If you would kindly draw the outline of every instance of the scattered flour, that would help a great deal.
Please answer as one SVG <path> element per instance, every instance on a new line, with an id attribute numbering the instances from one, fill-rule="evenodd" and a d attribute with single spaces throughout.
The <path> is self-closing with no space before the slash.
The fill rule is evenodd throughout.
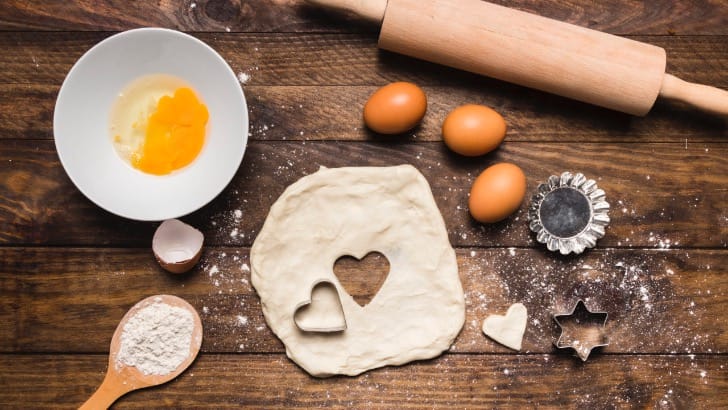
<path id="1" fill-rule="evenodd" d="M 166 375 L 178 368 L 189 356 L 194 324 L 192 313 L 185 309 L 168 305 L 162 302 L 160 298 L 155 298 L 154 303 L 141 309 L 132 316 L 123 328 L 120 344 L 120 348 L 116 360 L 117 368 L 124 366 L 133 366 L 146 375 Z"/>
<path id="2" fill-rule="evenodd" d="M 219 268 L 216 266 L 218 265 L 214 265 L 209 269 L 208 274 L 211 277 L 216 274 L 219 273 Z"/>
<path id="3" fill-rule="evenodd" d="M 247 84 L 251 77 L 248 73 L 243 72 L 239 72 L 237 75 L 237 78 L 241 84 Z"/>

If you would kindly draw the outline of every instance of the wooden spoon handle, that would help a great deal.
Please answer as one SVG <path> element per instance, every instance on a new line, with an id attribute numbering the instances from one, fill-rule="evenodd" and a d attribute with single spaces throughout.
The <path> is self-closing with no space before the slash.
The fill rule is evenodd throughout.
<path id="1" fill-rule="evenodd" d="M 679 78 L 669 74 L 665 74 L 659 96 L 669 99 L 683 102 L 702 110 L 728 117 L 728 91 L 713 87 L 704 85 L 687 82 Z"/>
<path id="2" fill-rule="evenodd" d="M 96 391 L 78 410 L 92 410 L 107 409 L 120 397 L 133 389 L 129 386 L 125 386 L 116 375 L 109 371 L 102 383 Z"/>

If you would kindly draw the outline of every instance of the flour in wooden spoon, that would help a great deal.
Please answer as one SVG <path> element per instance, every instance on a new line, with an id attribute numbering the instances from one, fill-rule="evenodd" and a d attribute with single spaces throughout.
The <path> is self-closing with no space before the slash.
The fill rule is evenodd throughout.
<path id="1" fill-rule="evenodd" d="M 132 316 L 124 326 L 121 338 L 120 347 L 116 360 L 117 368 L 124 366 L 131 366 L 136 368 L 145 375 L 166 375 L 177 369 L 189 356 L 194 324 L 192 313 L 185 309 L 168 305 L 162 302 L 160 298 L 155 298 L 154 303 L 141 309 Z"/>

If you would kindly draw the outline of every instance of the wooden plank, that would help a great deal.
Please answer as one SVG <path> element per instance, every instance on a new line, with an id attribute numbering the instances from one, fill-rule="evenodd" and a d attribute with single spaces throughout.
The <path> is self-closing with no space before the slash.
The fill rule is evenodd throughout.
<path id="1" fill-rule="evenodd" d="M 40 138 L 53 139 L 53 113 L 57 96 L 60 86 L 50 86 L 26 84 L 2 84 L 0 88 L 0 92 L 4 97 L 0 102 L 0 138 L 21 138 L 36 139 Z"/>
<path id="2" fill-rule="evenodd" d="M 187 31 L 284 32 L 320 31 L 324 30 L 339 31 L 365 30 L 365 26 L 355 24 L 357 20 L 327 12 L 298 1 L 250 0 L 242 3 L 235 1 L 215 2 L 207 0 L 180 0 L 157 3 L 76 0 L 60 3 L 37 0 L 25 1 L 12 0 L 6 2 L 0 22 L 0 30 L 57 30 L 64 31 L 87 30 L 122 30 L 144 26 L 158 26 Z M 650 3 L 648 7 L 639 7 L 627 0 L 610 0 L 597 3 L 585 0 L 566 1 L 560 0 L 496 0 L 492 2 L 598 30 L 621 34 L 727 34 L 728 16 L 721 2 L 703 0 L 699 4 L 668 0 Z"/>
<path id="3" fill-rule="evenodd" d="M 118 31 L 141 27 L 163 27 L 186 31 L 231 32 L 269 32 L 330 31 L 342 30 L 344 26 L 335 24 L 329 25 L 329 22 L 316 17 L 313 10 L 302 2 L 294 1 L 257 0 L 241 2 L 235 1 L 182 0 L 167 1 L 159 3 L 145 2 L 127 2 L 76 0 L 61 3 L 36 0 L 26 1 L 13 1 L 7 2 L 0 23 L 0 30 L 111 31 Z"/>
<path id="4" fill-rule="evenodd" d="M 725 203 L 728 168 L 727 144 L 650 144 L 612 143 L 558 145 L 545 143 L 507 142 L 496 151 L 482 158 L 466 159 L 452 154 L 440 143 L 387 142 L 383 141 L 338 143 L 300 142 L 253 142 L 249 144 L 241 168 L 231 183 L 217 199 L 184 219 L 203 231 L 209 245 L 250 245 L 262 225 L 270 207 L 288 185 L 323 166 L 384 166 L 408 163 L 418 168 L 428 180 L 447 225 L 451 242 L 458 246 L 536 246 L 526 221 L 529 197 L 515 215 L 498 224 L 478 224 L 470 218 L 467 208 L 467 197 L 473 180 L 485 167 L 496 162 L 513 162 L 521 166 L 528 177 L 529 194 L 550 175 L 569 170 L 597 179 L 612 206 L 612 221 L 599 245 L 603 247 L 647 247 L 661 249 L 673 247 L 725 247 L 728 234 Z M 0 243 L 12 244 L 148 246 L 155 224 L 130 221 L 112 215 L 91 203 L 72 184 L 61 167 L 52 141 L 9 140 L 0 148 L 0 218 Z M 243 217 L 235 218 L 237 210 Z"/>
<path id="5" fill-rule="evenodd" d="M 503 115 L 508 124 L 507 140 L 570 143 L 601 142 L 684 142 L 687 138 L 691 144 L 703 142 L 726 142 L 728 135 L 728 126 L 720 118 L 660 102 L 647 117 L 638 119 L 622 114 L 534 91 L 523 89 L 494 81 L 491 85 L 423 86 L 428 98 L 428 111 L 420 126 L 408 134 L 413 141 L 440 141 L 442 123 L 449 112 L 457 106 L 466 103 L 476 103 L 493 107 Z M 361 141 L 385 139 L 367 130 L 362 121 L 363 105 L 378 86 L 267 86 L 243 85 L 250 116 L 250 138 L 254 140 L 291 140 L 302 141 L 325 140 L 342 140 Z M 0 139 L 53 139 L 52 119 L 59 85 L 0 84 L 0 94 L 6 96 L 0 103 Z M 403 137 L 389 138 L 402 141 Z"/>
<path id="6" fill-rule="evenodd" d="M 728 247 L 727 182 L 728 122 L 660 101 L 650 117 L 638 119 L 385 52 L 376 50 L 376 29 L 318 11 L 297 0 L 119 2 L 111 0 L 50 2 L 9 0 L 0 15 L 0 169 L 0 386 L 0 408 L 77 408 L 102 381 L 110 337 L 124 312 L 142 297 L 161 292 L 181 295 L 200 310 L 206 333 L 201 358 L 180 379 L 164 387 L 133 393 L 115 408 L 271 408 L 294 407 L 374 408 L 727 408 L 728 333 L 725 329 Z M 249 249 L 271 205 L 286 186 L 321 166 L 390 165 L 411 162 L 427 176 L 455 246 L 467 303 L 466 325 L 449 352 L 438 359 L 373 371 L 356 378 L 313 379 L 285 357 L 284 347 L 265 325 L 258 298 L 250 284 Z M 201 263 L 187 275 L 173 276 L 160 270 L 149 249 L 155 224 L 126 221 L 98 208 L 77 191 L 61 168 L 52 141 L 52 116 L 56 94 L 68 70 L 87 49 L 118 30 L 153 25 L 189 31 L 218 50 L 236 72 L 251 76 L 242 86 L 251 108 L 251 142 L 239 173 L 220 197 L 185 220 L 204 231 L 207 245 Z M 561 257 L 545 251 L 527 229 L 524 204 L 516 215 L 501 224 L 482 226 L 471 221 L 464 206 L 471 181 L 487 165 L 502 160 L 517 162 L 528 174 L 529 192 L 550 174 L 566 170 L 582 171 L 598 180 L 612 206 L 612 223 L 597 249 L 576 257 Z M 657 44 L 668 49 L 668 71 L 685 79 L 728 88 L 728 14 L 723 0 L 688 2 L 665 0 L 644 5 L 631 1 L 495 0 L 502 4 Z M 439 141 L 439 126 L 447 111 L 465 100 L 493 105 L 508 118 L 509 139 L 496 153 L 468 161 L 449 153 Z M 388 140 L 363 129 L 360 114 L 365 98 L 379 86 L 400 79 L 422 84 L 431 100 L 427 118 L 413 134 Z M 586 364 L 551 345 L 558 332 L 550 314 L 568 310 L 577 298 L 585 298 L 591 308 L 609 311 L 610 346 L 595 353 Z M 522 353 L 507 350 L 482 335 L 480 325 L 487 314 L 502 313 L 514 302 L 524 302 L 530 314 Z M 382 261 L 344 267 L 340 274 L 352 280 L 381 265 Z M 349 289 L 356 298 L 371 295 L 370 283 L 358 279 Z"/>
<path id="7" fill-rule="evenodd" d="M 503 314 L 512 303 L 523 302 L 530 313 L 523 345 L 525 353 L 550 353 L 555 350 L 552 344 L 559 334 L 551 315 L 571 310 L 577 299 L 583 298 L 592 310 L 608 311 L 609 317 L 607 329 L 611 342 L 605 353 L 660 353 L 699 354 L 728 352 L 728 340 L 723 313 L 728 309 L 728 271 L 726 250 L 595 250 L 579 257 L 563 258 L 532 249 L 488 249 L 462 248 L 457 250 L 459 270 L 466 298 L 466 323 L 450 351 L 473 353 L 514 353 L 488 339 L 481 332 L 482 321 L 488 314 Z M 205 331 L 202 352 L 283 352 L 283 346 L 268 328 L 262 315 L 259 299 L 250 284 L 249 250 L 245 248 L 206 248 L 200 263 L 193 271 L 181 276 L 167 274 L 160 269 L 148 248 L 132 249 L 96 248 L 1 248 L 0 253 L 0 321 L 5 324 L 0 330 L 0 352 L 106 352 L 113 332 L 124 313 L 142 298 L 155 294 L 175 294 L 188 300 L 200 313 Z M 355 297 L 372 295 L 376 286 L 359 278 L 384 265 L 382 260 L 376 264 L 344 265 L 336 270 L 344 283 L 355 283 L 348 290 Z"/>
<path id="8" fill-rule="evenodd" d="M 282 355 L 201 355 L 188 371 L 167 385 L 130 393 L 117 402 L 115 408 L 270 408 L 405 408 L 410 409 L 493 408 L 512 409 L 535 408 L 724 408 L 728 405 L 728 396 L 718 393 L 728 388 L 726 356 L 623 356 L 594 358 L 584 365 L 571 357 L 544 355 L 448 355 L 437 359 L 394 368 L 375 370 L 358 377 L 311 378 Z M 43 408 L 76 408 L 87 399 L 101 381 L 107 357 L 90 355 L 0 355 L 0 381 L 6 388 L 0 390 L 0 403 L 5 409 L 25 408 L 30 404 Z"/>
<path id="9" fill-rule="evenodd" d="M 411 81 L 424 86 L 437 85 L 456 85 L 464 88 L 476 86 L 496 87 L 497 81 L 403 56 L 376 50 L 376 35 L 317 33 L 313 34 L 237 33 L 224 34 L 210 33 L 193 34 L 218 51 L 236 73 L 241 72 L 250 74 L 249 85 L 380 85 L 399 80 Z M 43 32 L 0 32 L 0 47 L 5 51 L 0 56 L 0 84 L 46 84 L 59 85 L 78 58 L 98 42 L 113 34 L 106 32 L 57 33 Z M 728 43 L 725 36 L 631 36 L 636 40 L 651 43 L 665 48 L 668 55 L 668 72 L 688 80 L 728 88 Z M 512 86 L 515 91 L 520 87 Z"/>

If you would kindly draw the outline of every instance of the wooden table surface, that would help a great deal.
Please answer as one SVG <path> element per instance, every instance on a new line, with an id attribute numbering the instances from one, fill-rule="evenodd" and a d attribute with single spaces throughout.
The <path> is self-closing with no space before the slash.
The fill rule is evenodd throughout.
<path id="1" fill-rule="evenodd" d="M 377 29 L 324 13 L 293 0 L 68 1 L 8 0 L 0 7 L 0 387 L 0 408 L 73 408 L 83 403 L 103 380 L 111 336 L 124 313 L 145 296 L 167 292 L 184 298 L 199 310 L 205 331 L 201 354 L 191 368 L 170 384 L 131 393 L 117 402 L 116 408 L 337 407 L 366 408 L 728 408 L 728 282 L 728 123 L 722 119 L 660 101 L 646 118 L 636 118 L 376 49 Z M 414 164 L 428 179 L 456 251 L 466 299 L 466 323 L 451 349 L 436 359 L 370 371 L 358 377 L 312 378 L 286 357 L 284 347 L 265 324 L 258 297 L 250 285 L 249 250 L 271 205 L 288 185 L 323 166 L 391 165 Z M 161 26 L 188 32 L 215 48 L 246 81 L 241 84 L 250 107 L 250 138 L 243 162 L 231 184 L 212 203 L 182 219 L 205 232 L 206 244 L 200 264 L 183 277 L 167 274 L 155 263 L 149 246 L 156 224 L 129 221 L 101 210 L 81 194 L 62 169 L 53 142 L 52 113 L 61 82 L 77 59 L 93 45 L 116 32 L 143 26 Z M 658 45 L 667 49 L 669 72 L 688 80 L 728 89 L 728 1 L 516 0 L 498 3 Z M 515 215 L 495 225 L 476 224 L 467 213 L 467 197 L 472 181 L 485 167 L 499 161 L 515 162 L 526 171 L 529 193 L 548 176 L 567 170 L 586 174 L 607 192 L 612 222 L 596 248 L 578 256 L 560 257 L 536 242 L 527 225 L 527 199 Z M 429 97 L 428 112 L 420 128 L 400 137 L 380 137 L 366 130 L 360 118 L 364 102 L 376 88 L 395 80 L 415 81 Z M 467 102 L 493 106 L 510 124 L 505 144 L 482 158 L 466 159 L 449 152 L 441 141 L 440 126 L 449 110 Z M 593 308 L 608 312 L 609 347 L 594 352 L 586 363 L 552 345 L 559 332 L 551 315 L 568 309 L 581 297 Z M 487 314 L 502 313 L 514 302 L 524 302 L 530 314 L 521 353 L 509 350 L 484 337 L 479 327 Z M 365 274 L 380 262 L 347 267 L 350 276 Z M 351 293 L 367 294 L 366 281 Z"/>

